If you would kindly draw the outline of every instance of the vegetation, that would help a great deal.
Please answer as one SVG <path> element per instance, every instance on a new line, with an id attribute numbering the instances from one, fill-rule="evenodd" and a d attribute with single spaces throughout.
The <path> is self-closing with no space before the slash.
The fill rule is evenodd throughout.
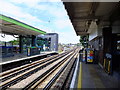
<path id="1" fill-rule="evenodd" d="M 14 45 L 19 45 L 19 40 L 18 39 L 16 40 L 8 41 Z"/>
<path id="2" fill-rule="evenodd" d="M 85 36 L 80 36 L 80 40 L 79 40 L 83 47 L 88 47 L 89 36 L 87 35 L 83 35 Z"/>

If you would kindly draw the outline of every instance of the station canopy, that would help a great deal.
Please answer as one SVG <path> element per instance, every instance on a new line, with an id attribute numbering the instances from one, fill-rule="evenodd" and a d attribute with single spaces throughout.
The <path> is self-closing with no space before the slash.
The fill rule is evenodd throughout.
<path id="1" fill-rule="evenodd" d="M 92 22 L 92 21 L 96 21 L 98 23 L 101 21 L 103 21 L 103 25 L 105 23 L 109 23 L 106 21 L 109 21 L 109 18 L 112 13 L 111 12 L 115 9 L 118 2 L 63 2 L 64 5 L 66 10 L 67 10 L 67 12 L 72 23 L 74 28 L 77 35 L 85 35 L 89 34 L 90 30 L 89 32 L 90 29 L 89 29 Z"/>
<path id="2" fill-rule="evenodd" d="M 1 32 L 6 34 L 15 35 L 33 35 L 46 34 L 46 32 L 31 26 L 19 21 L 14 19 L 10 17 L 8 17 L 4 15 L 1 15 L 0 13 L 0 24 Z"/>

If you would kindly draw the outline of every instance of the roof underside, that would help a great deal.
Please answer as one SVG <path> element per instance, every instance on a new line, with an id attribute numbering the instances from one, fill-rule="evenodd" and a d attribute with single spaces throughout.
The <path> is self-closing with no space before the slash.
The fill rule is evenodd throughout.
<path id="1" fill-rule="evenodd" d="M 0 15 L 0 24 L 1 32 L 4 33 L 8 34 L 23 35 L 33 35 L 46 34 L 46 32 L 31 26 L 21 22 L 9 17 L 2 15 Z"/>
<path id="2" fill-rule="evenodd" d="M 117 2 L 63 2 L 64 6 L 65 4 L 65 9 L 66 9 L 70 19 L 72 23 L 77 35 L 85 35 L 89 34 L 88 30 L 92 21 L 104 21 L 108 20 L 111 13 L 115 8 L 117 4 Z"/>

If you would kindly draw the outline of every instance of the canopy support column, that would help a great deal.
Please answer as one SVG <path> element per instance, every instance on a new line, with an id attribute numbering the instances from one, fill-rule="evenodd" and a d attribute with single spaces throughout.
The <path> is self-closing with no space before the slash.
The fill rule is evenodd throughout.
<path id="1" fill-rule="evenodd" d="M 36 46 L 36 36 L 32 35 L 32 46 Z"/>
<path id="2" fill-rule="evenodd" d="M 22 53 L 23 53 L 23 36 L 21 34 L 19 37 L 19 45 L 20 49 L 19 52 Z"/>

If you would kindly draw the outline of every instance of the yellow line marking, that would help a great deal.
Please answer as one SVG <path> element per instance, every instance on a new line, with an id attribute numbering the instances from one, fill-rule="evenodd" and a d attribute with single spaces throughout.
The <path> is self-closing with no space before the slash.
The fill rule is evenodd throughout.
<path id="1" fill-rule="evenodd" d="M 79 71 L 78 84 L 77 88 L 79 89 L 82 88 L 82 63 L 80 61 L 80 67 Z"/>
<path id="2" fill-rule="evenodd" d="M 110 74 L 110 61 L 108 61 L 108 71 Z"/>
<path id="3" fill-rule="evenodd" d="M 104 67 L 105 69 L 106 60 L 104 58 Z"/>

